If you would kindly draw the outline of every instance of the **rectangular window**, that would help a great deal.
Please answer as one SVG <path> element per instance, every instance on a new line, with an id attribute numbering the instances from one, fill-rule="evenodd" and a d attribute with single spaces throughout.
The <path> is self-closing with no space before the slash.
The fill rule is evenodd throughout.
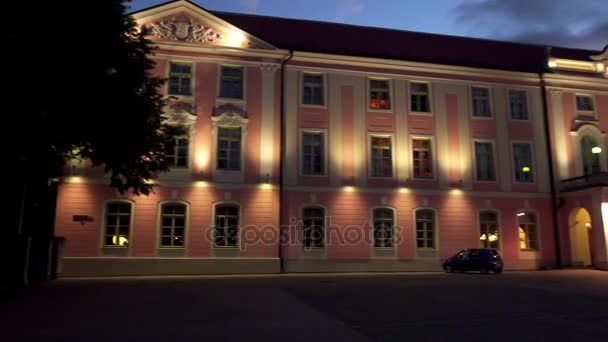
<path id="1" fill-rule="evenodd" d="M 411 91 L 411 112 L 430 112 L 429 85 L 426 83 L 411 83 L 410 89 Z"/>
<path id="2" fill-rule="evenodd" d="M 513 152 L 514 174 L 516 182 L 523 182 L 530 183 L 534 182 L 534 170 L 532 160 L 532 155 L 531 144 L 527 143 L 513 143 Z"/>
<path id="3" fill-rule="evenodd" d="M 115 202 L 106 204 L 105 225 L 105 231 L 104 246 L 121 246 L 125 247 L 129 245 L 129 241 L 131 217 L 131 204 L 123 202 Z"/>
<path id="4" fill-rule="evenodd" d="M 304 73 L 302 80 L 302 104 L 309 105 L 324 105 L 324 84 L 323 75 L 321 74 Z"/>
<path id="5" fill-rule="evenodd" d="M 369 82 L 370 90 L 370 109 L 383 109 L 387 110 L 390 109 L 390 85 L 388 80 L 371 79 Z"/>
<path id="6" fill-rule="evenodd" d="M 528 114 L 527 95 L 527 91 L 517 90 L 509 90 L 509 99 L 511 119 L 516 120 L 528 120 L 529 118 Z"/>
<path id="7" fill-rule="evenodd" d="M 498 216 L 496 212 L 490 211 L 483 211 L 479 213 L 480 229 L 480 247 L 485 248 L 499 248 Z"/>
<path id="8" fill-rule="evenodd" d="M 303 247 L 308 249 L 313 248 L 324 248 L 325 228 L 325 210 L 320 207 L 308 207 L 303 209 L 302 225 L 303 229 Z"/>
<path id="9" fill-rule="evenodd" d="M 475 117 L 491 117 L 490 102 L 490 92 L 488 88 L 480 87 L 472 87 L 472 115 Z"/>
<path id="10" fill-rule="evenodd" d="M 476 172 L 476 179 L 479 181 L 496 181 L 494 163 L 493 148 L 493 144 L 489 142 L 474 142 L 475 148 Z"/>
<path id="11" fill-rule="evenodd" d="M 374 248 L 392 248 L 393 246 L 394 219 L 393 210 L 386 208 L 379 208 L 373 210 L 374 238 Z"/>
<path id="12" fill-rule="evenodd" d="M 192 69 L 192 65 L 185 63 L 170 63 L 170 71 L 168 89 L 170 95 L 192 95 L 191 89 Z"/>
<path id="13" fill-rule="evenodd" d="M 392 160 L 391 137 L 371 137 L 371 157 L 372 161 L 371 168 L 371 175 L 374 177 L 392 177 Z"/>
<path id="14" fill-rule="evenodd" d="M 163 204 L 161 211 L 161 237 L 160 247 L 176 247 L 180 248 L 184 247 L 185 226 L 186 218 L 186 206 L 182 204 Z"/>
<path id="15" fill-rule="evenodd" d="M 302 175 L 325 175 L 324 158 L 324 134 L 321 132 L 303 132 L 302 139 Z"/>
<path id="16" fill-rule="evenodd" d="M 416 225 L 416 241 L 418 249 L 435 249 L 435 214 L 433 210 L 428 210 L 424 209 L 422 210 L 417 210 L 415 215 Z"/>
<path id="17" fill-rule="evenodd" d="M 590 112 L 594 111 L 594 108 L 593 97 L 589 95 L 576 95 L 576 110 L 579 111 Z"/>
<path id="18" fill-rule="evenodd" d="M 189 143 L 189 138 L 186 136 L 179 136 L 164 142 L 165 161 L 169 167 L 188 167 Z"/>
<path id="19" fill-rule="evenodd" d="M 537 232 L 537 222 L 535 213 L 518 213 L 518 225 L 520 248 L 522 250 L 534 250 L 538 249 Z"/>
<path id="20" fill-rule="evenodd" d="M 215 216 L 214 239 L 214 247 L 223 247 L 234 248 L 238 247 L 239 216 L 239 207 L 235 205 L 216 205 Z"/>
<path id="21" fill-rule="evenodd" d="M 220 98 L 235 99 L 243 99 L 243 68 L 241 67 L 222 66 L 221 69 L 220 94 Z"/>
<path id="22" fill-rule="evenodd" d="M 217 155 L 217 170 L 240 170 L 241 162 L 241 127 L 220 127 L 218 130 Z"/>
<path id="23" fill-rule="evenodd" d="M 413 139 L 412 143 L 413 157 L 413 172 L 414 178 L 433 178 L 433 171 L 432 148 L 431 139 Z"/>

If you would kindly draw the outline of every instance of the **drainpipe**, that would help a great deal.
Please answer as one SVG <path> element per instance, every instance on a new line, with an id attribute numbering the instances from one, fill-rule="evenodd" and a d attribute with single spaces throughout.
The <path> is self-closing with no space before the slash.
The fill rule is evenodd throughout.
<path id="1" fill-rule="evenodd" d="M 289 56 L 282 61 L 281 66 L 280 106 L 280 124 L 281 132 L 280 139 L 279 182 L 279 234 L 278 253 L 280 264 L 280 273 L 285 273 L 285 258 L 283 254 L 283 243 L 286 238 L 283 225 L 284 219 L 284 213 L 285 211 L 283 203 L 284 195 L 284 180 L 283 171 L 285 160 L 285 145 L 286 141 L 285 132 L 286 132 L 285 121 L 286 112 L 285 105 L 285 76 L 286 78 L 285 68 L 286 64 L 294 57 L 293 50 L 289 50 Z"/>
<path id="2" fill-rule="evenodd" d="M 548 65 L 551 49 L 551 47 L 546 46 L 545 57 L 539 73 L 541 85 L 544 129 L 545 131 L 546 147 L 547 151 L 546 151 L 549 167 L 549 176 L 551 196 L 552 216 L 554 232 L 555 256 L 555 268 L 562 268 L 560 239 L 559 235 L 558 213 L 559 207 L 557 201 L 557 194 L 555 181 L 551 134 L 550 130 L 548 108 L 546 92 L 546 83 L 544 77 L 544 73 L 549 72 Z"/>

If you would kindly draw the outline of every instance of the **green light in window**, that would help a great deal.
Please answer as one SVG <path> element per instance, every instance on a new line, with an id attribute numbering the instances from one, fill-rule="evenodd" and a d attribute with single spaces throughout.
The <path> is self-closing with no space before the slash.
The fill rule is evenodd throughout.
<path id="1" fill-rule="evenodd" d="M 531 170 L 532 169 L 528 166 L 524 166 L 523 168 L 522 166 L 522 171 L 525 172 L 530 172 Z"/>

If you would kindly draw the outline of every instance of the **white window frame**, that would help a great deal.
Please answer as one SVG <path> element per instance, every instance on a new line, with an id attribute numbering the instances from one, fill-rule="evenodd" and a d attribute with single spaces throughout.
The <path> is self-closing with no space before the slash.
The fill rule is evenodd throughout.
<path id="1" fill-rule="evenodd" d="M 408 112 L 413 115 L 418 115 L 429 116 L 433 115 L 434 106 L 433 105 L 433 91 L 432 87 L 433 83 L 426 81 L 410 81 L 407 88 L 408 98 Z M 429 111 L 427 112 L 412 111 L 412 84 L 427 84 L 428 94 L 427 92 Z"/>
<path id="2" fill-rule="evenodd" d="M 193 143 L 191 137 L 193 136 L 191 133 L 192 128 L 188 125 L 189 126 L 185 125 L 168 123 L 170 125 L 181 126 L 185 129 L 185 133 L 182 135 L 174 137 L 177 139 L 182 138 L 186 138 L 188 141 L 187 162 L 185 166 L 171 165 L 169 167 L 172 171 L 176 169 L 178 170 L 191 169 L 192 165 L 192 149 L 194 144 Z M 165 153 L 165 159 L 167 155 Z"/>
<path id="3" fill-rule="evenodd" d="M 469 98 L 470 118 L 473 119 L 490 120 L 494 120 L 495 118 L 493 99 L 493 90 L 491 86 L 485 85 L 471 85 L 469 88 Z M 488 90 L 488 100 L 489 116 L 478 116 L 474 115 L 473 100 L 473 88 L 483 88 Z"/>
<path id="4" fill-rule="evenodd" d="M 506 88 L 507 112 L 509 113 L 508 117 L 508 121 L 517 122 L 527 122 L 531 121 L 531 112 L 530 95 L 528 89 L 518 88 Z M 526 106 L 525 105 L 527 117 L 526 119 L 517 119 L 513 118 L 511 103 L 511 91 L 523 92 L 525 96 Z"/>
<path id="5" fill-rule="evenodd" d="M 212 117 L 212 128 L 213 126 L 212 137 L 211 164 L 214 181 L 223 182 L 243 182 L 247 165 L 245 158 L 245 153 L 247 146 L 247 130 L 249 119 L 241 117 L 238 113 L 224 113 L 221 115 Z M 241 128 L 241 165 L 240 170 L 217 170 L 217 150 L 219 135 L 219 127 Z"/>
<path id="6" fill-rule="evenodd" d="M 413 210 L 413 236 L 414 246 L 416 251 L 439 251 L 439 236 L 438 232 L 439 222 L 438 212 L 437 209 L 428 207 L 418 207 Z M 424 247 L 418 247 L 417 228 L 417 212 L 425 210 L 432 211 L 434 215 L 433 216 L 434 220 L 433 235 L 434 248 Z"/>
<path id="7" fill-rule="evenodd" d="M 493 212 L 496 216 L 496 220 L 498 236 L 498 241 L 496 249 L 501 251 L 502 247 L 502 239 L 503 239 L 501 219 L 501 213 L 499 210 L 492 208 L 483 208 L 478 210 L 477 211 L 477 220 L 478 236 L 481 238 L 482 231 L 481 230 L 481 213 L 486 212 Z M 480 248 L 490 248 L 482 246 L 481 240 L 479 244 Z M 487 235 L 485 239 L 488 239 Z"/>
<path id="8" fill-rule="evenodd" d="M 300 128 L 299 132 L 298 159 L 298 174 L 303 177 L 327 177 L 328 173 L 328 138 L 327 129 Z M 304 155 L 303 146 L 303 137 L 305 133 L 319 134 L 323 134 L 323 157 L 324 169 L 322 174 L 303 174 L 303 159 Z"/>
<path id="9" fill-rule="evenodd" d="M 327 93 L 328 95 L 327 85 L 328 83 L 327 78 L 327 73 L 314 71 L 300 71 L 299 74 L 299 98 L 298 102 L 301 107 L 308 108 L 316 108 L 325 109 L 327 108 L 328 100 Z M 323 100 L 324 100 L 322 105 L 310 104 L 306 104 L 303 102 L 304 96 L 304 77 L 306 74 L 313 75 L 321 75 L 323 82 Z"/>
<path id="10" fill-rule="evenodd" d="M 367 147 L 368 163 L 368 177 L 372 179 L 386 179 L 388 180 L 396 178 L 395 146 L 394 134 L 390 133 L 384 133 L 368 132 L 368 142 Z M 373 176 L 372 141 L 373 138 L 386 138 L 390 139 L 391 145 L 391 176 Z"/>
<path id="11" fill-rule="evenodd" d="M 211 222 L 210 229 L 211 229 L 209 242 L 212 250 L 241 250 L 241 237 L 243 225 L 243 207 L 240 203 L 233 201 L 220 201 L 212 203 L 212 209 Z M 215 232 L 216 226 L 215 227 L 216 215 L 218 206 L 226 206 L 234 206 L 238 207 L 238 216 L 237 235 L 237 239 L 236 246 L 216 246 L 215 236 Z"/>
<path id="12" fill-rule="evenodd" d="M 511 140 L 510 145 L 510 153 L 511 177 L 513 184 L 524 184 L 533 185 L 537 183 L 538 174 L 536 168 L 537 163 L 535 153 L 535 146 L 533 141 L 527 140 Z M 515 157 L 514 148 L 514 144 L 528 144 L 530 145 L 532 168 L 531 172 L 533 173 L 533 182 L 525 182 L 517 181 L 515 175 L 515 170 L 514 155 Z"/>
<path id="13" fill-rule="evenodd" d="M 244 65 L 238 64 L 222 63 L 218 63 L 217 68 L 216 93 L 217 103 L 230 103 L 245 104 L 247 96 L 247 67 Z M 223 67 L 234 68 L 241 68 L 243 72 L 242 87 L 243 87 L 241 99 L 233 98 L 225 98 L 221 97 L 221 91 L 222 69 Z"/>
<path id="14" fill-rule="evenodd" d="M 193 61 L 174 59 L 167 59 L 166 62 L 166 69 L 167 67 L 166 73 L 167 81 L 164 86 L 165 90 L 165 94 L 170 97 L 180 98 L 185 99 L 192 99 L 195 94 L 195 85 L 196 83 L 194 79 L 196 74 L 196 63 Z M 190 85 L 191 95 L 175 94 L 170 94 L 170 86 L 171 68 L 171 64 L 187 64 L 191 66 Z"/>
<path id="15" fill-rule="evenodd" d="M 473 163 L 474 175 L 473 180 L 478 183 L 499 183 L 499 177 L 497 163 L 496 148 L 496 144 L 494 140 L 490 139 L 473 139 L 471 148 L 472 148 Z M 492 159 L 494 170 L 494 180 L 481 180 L 477 179 L 477 173 L 478 169 L 477 160 L 476 149 L 475 147 L 476 143 L 487 143 L 491 144 L 492 150 Z"/>
<path id="16" fill-rule="evenodd" d="M 433 181 L 437 180 L 437 157 L 435 140 L 435 136 L 415 135 L 410 135 L 410 156 L 409 154 L 410 166 L 409 164 L 411 178 L 412 180 L 421 181 Z M 433 177 L 425 178 L 420 178 L 415 176 L 414 159 L 413 153 L 414 151 L 413 141 L 418 139 L 423 140 L 430 140 L 431 144 L 431 156 Z"/>
<path id="17" fill-rule="evenodd" d="M 393 88 L 393 84 L 392 79 L 383 77 L 369 77 L 367 80 L 367 85 L 366 89 L 367 93 L 366 98 L 367 96 L 367 112 L 375 112 L 392 113 L 394 109 L 394 103 L 393 94 L 394 96 Z M 378 81 L 386 81 L 388 85 L 389 107 L 388 109 L 384 109 L 376 108 L 378 109 L 371 108 L 371 80 Z"/>
<path id="18" fill-rule="evenodd" d="M 522 254 L 530 253 L 534 254 L 542 252 L 541 237 L 541 227 L 540 218 L 539 214 L 537 210 L 529 209 L 521 209 L 516 211 L 516 219 L 515 221 L 517 242 L 518 246 L 517 250 Z M 519 231 L 519 227 L 520 223 L 519 222 L 520 216 L 517 216 L 517 212 L 518 213 L 534 214 L 536 218 L 535 226 L 536 244 L 536 248 L 532 249 L 533 248 L 521 248 L 520 244 Z"/>
<path id="19" fill-rule="evenodd" d="M 100 230 L 101 231 L 100 246 L 101 249 L 115 249 L 126 250 L 130 251 L 133 244 L 133 236 L 134 224 L 135 202 L 129 199 L 114 198 L 114 199 L 105 200 L 102 205 L 102 226 Z M 107 216 L 107 210 L 108 204 L 112 203 L 123 203 L 130 204 L 130 212 L 129 231 L 128 246 L 112 245 L 107 245 L 105 244 Z"/>
<path id="20" fill-rule="evenodd" d="M 190 214 L 190 203 L 180 200 L 166 200 L 158 203 L 157 224 L 156 241 L 156 248 L 159 249 L 178 250 L 182 250 L 187 248 L 189 228 Z M 181 205 L 185 207 L 184 228 L 184 242 L 183 246 L 162 246 L 162 224 L 163 214 L 162 210 L 164 205 Z"/>
<path id="21" fill-rule="evenodd" d="M 326 251 L 328 243 L 328 224 L 329 222 L 328 209 L 323 205 L 315 203 L 308 203 L 306 204 L 302 204 L 299 209 L 299 222 L 298 226 L 299 230 L 298 239 L 298 243 L 301 249 L 308 251 L 316 250 L 319 251 Z M 304 241 L 304 210 L 311 207 L 323 209 L 324 218 L 323 219 L 323 239 L 321 247 L 306 247 Z"/>
<path id="22" fill-rule="evenodd" d="M 596 106 L 597 103 L 595 97 L 592 93 L 588 93 L 576 92 L 574 98 L 574 106 L 577 118 L 578 117 L 583 117 L 596 118 L 597 107 Z M 579 110 L 577 104 L 577 98 L 580 97 L 586 97 L 591 99 L 591 103 L 593 108 L 594 109 L 590 111 L 588 110 Z"/>
<path id="23" fill-rule="evenodd" d="M 375 206 L 370 209 L 370 217 L 372 237 L 371 242 L 372 249 L 377 250 L 396 250 L 397 234 L 397 212 L 396 208 L 389 206 L 384 205 L 382 206 Z M 391 211 L 393 216 L 392 239 L 392 247 L 376 247 L 375 245 L 376 239 L 375 235 L 376 229 L 374 212 L 379 209 L 386 209 Z"/>

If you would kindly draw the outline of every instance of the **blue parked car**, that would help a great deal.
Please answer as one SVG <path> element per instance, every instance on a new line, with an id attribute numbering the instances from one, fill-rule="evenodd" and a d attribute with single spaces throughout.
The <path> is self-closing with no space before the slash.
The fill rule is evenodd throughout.
<path id="1" fill-rule="evenodd" d="M 464 249 L 452 257 L 444 261 L 443 265 L 443 269 L 448 273 L 454 272 L 477 271 L 481 273 L 486 274 L 491 271 L 497 274 L 501 273 L 503 268 L 503 262 L 499 252 L 495 249 L 485 248 L 474 248 L 472 249 Z"/>

